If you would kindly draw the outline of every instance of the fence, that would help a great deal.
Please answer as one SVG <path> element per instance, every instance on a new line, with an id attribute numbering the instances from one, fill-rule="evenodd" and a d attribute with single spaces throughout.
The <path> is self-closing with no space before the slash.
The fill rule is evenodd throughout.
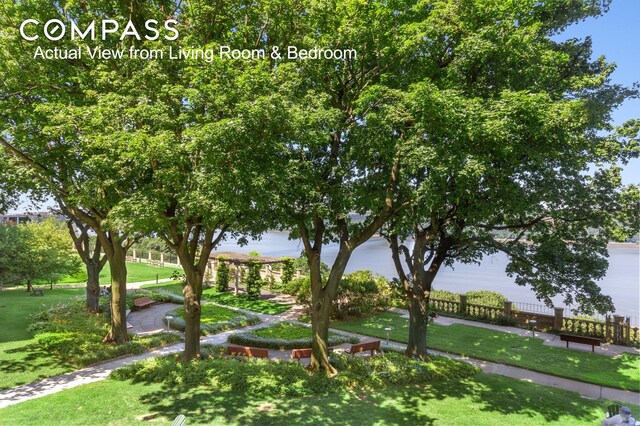
<path id="1" fill-rule="evenodd" d="M 512 318 L 518 325 L 528 327 L 534 324 L 537 329 L 576 334 L 600 338 L 607 342 L 623 345 L 640 345 L 640 328 L 636 326 L 631 327 L 631 318 L 618 315 L 607 316 L 602 320 L 565 316 L 565 312 L 570 310 L 560 307 L 542 307 L 536 304 L 505 302 L 502 308 L 471 303 L 467 303 L 465 295 L 460 295 L 460 301 L 436 299 L 430 299 L 430 305 L 431 309 L 445 313 L 467 316 L 476 319 L 494 321 L 506 318 Z"/>
<path id="2" fill-rule="evenodd" d="M 146 263 L 151 265 L 158 266 L 180 267 L 180 263 L 176 254 L 172 253 L 166 253 L 157 251 L 135 250 L 131 250 L 129 256 L 127 256 L 127 261 L 132 262 L 137 262 Z"/>

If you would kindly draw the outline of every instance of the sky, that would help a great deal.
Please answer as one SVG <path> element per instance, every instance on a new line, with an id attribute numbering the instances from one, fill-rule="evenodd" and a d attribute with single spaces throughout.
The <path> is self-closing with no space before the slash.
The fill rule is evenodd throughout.
<path id="1" fill-rule="evenodd" d="M 612 82 L 629 86 L 636 82 L 640 82 L 640 0 L 613 0 L 609 12 L 600 17 L 589 19 L 574 25 L 556 38 L 558 40 L 565 40 L 569 38 L 583 38 L 590 35 L 592 39 L 593 59 L 604 55 L 608 62 L 614 62 L 618 67 L 611 76 Z M 613 125 L 619 125 L 632 118 L 640 118 L 640 99 L 627 100 L 627 101 L 613 113 Z M 623 168 L 623 184 L 640 184 L 640 159 L 635 159 Z"/>
<path id="2" fill-rule="evenodd" d="M 612 82 L 629 86 L 636 82 L 640 82 L 640 0 L 613 0 L 609 12 L 600 17 L 588 19 L 570 27 L 555 38 L 560 41 L 572 38 L 583 38 L 590 35 L 592 39 L 593 57 L 605 56 L 608 62 L 614 62 L 618 67 L 611 76 Z M 640 98 L 625 101 L 612 115 L 614 125 L 619 125 L 632 118 L 640 118 Z M 624 165 L 622 174 L 623 184 L 640 184 L 640 159 L 635 159 Z M 16 211 L 32 210 L 27 205 L 23 204 Z M 53 203 L 48 203 L 41 209 L 45 209 Z"/>

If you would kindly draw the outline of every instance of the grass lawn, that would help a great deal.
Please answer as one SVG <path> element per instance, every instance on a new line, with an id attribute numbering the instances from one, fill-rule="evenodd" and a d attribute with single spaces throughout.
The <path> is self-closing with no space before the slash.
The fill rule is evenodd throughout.
<path id="1" fill-rule="evenodd" d="M 214 302 L 222 305 L 235 307 L 255 312 L 272 315 L 276 315 L 286 311 L 292 307 L 290 305 L 281 304 L 260 299 L 254 300 L 249 299 L 244 295 L 235 295 L 232 291 L 220 293 L 211 288 L 203 291 L 203 300 Z"/>
<path id="2" fill-rule="evenodd" d="M 52 290 L 44 289 L 44 296 L 32 296 L 25 290 L 20 289 L 12 290 L 0 291 L 0 343 L 4 342 L 24 340 L 29 340 L 32 336 L 26 331 L 31 322 L 30 316 L 60 302 L 68 302 L 71 298 L 84 297 L 86 291 L 80 288 L 74 289 L 54 289 Z"/>
<path id="3" fill-rule="evenodd" d="M 257 336 L 267 338 L 294 339 L 312 338 L 311 328 L 287 322 L 280 322 L 269 327 L 253 330 L 251 333 Z"/>
<path id="4" fill-rule="evenodd" d="M 127 281 L 132 283 L 135 282 L 151 281 L 156 279 L 157 274 L 159 279 L 170 278 L 172 274 L 176 269 L 180 270 L 180 268 L 170 267 L 159 267 L 137 262 L 127 262 Z M 68 276 L 61 279 L 58 283 L 59 284 L 85 283 L 87 278 L 86 271 L 83 271 L 74 276 Z M 110 271 L 107 264 L 100 273 L 100 283 L 103 285 L 110 285 Z"/>
<path id="5" fill-rule="evenodd" d="M 248 397 L 244 394 L 228 392 L 212 387 L 199 387 L 190 390 L 183 387 L 149 383 L 136 383 L 107 380 L 79 387 L 1 409 L 0 416 L 5 424 L 38 425 L 63 423 L 71 425 L 126 425 L 143 422 L 135 417 L 152 413 L 158 416 L 147 423 L 168 425 L 178 413 L 187 415 L 187 424 L 246 425 L 319 425 L 334 424 L 357 425 L 381 424 L 390 425 L 526 425 L 537 426 L 543 424 L 570 425 L 595 425 L 604 417 L 604 409 L 610 401 L 582 399 L 577 393 L 551 388 L 500 376 L 481 374 L 472 379 L 421 386 L 392 387 L 379 391 L 358 391 L 297 398 L 285 398 L 274 396 Z M 631 405 L 632 413 L 640 412 L 640 407 Z"/>
<path id="6" fill-rule="evenodd" d="M 61 362 L 58 358 L 51 355 L 35 344 L 35 339 L 27 332 L 27 328 L 31 321 L 30 316 L 53 305 L 78 297 L 84 297 L 84 289 L 56 289 L 52 290 L 45 290 L 44 296 L 31 296 L 26 291 L 18 290 L 0 291 L 0 356 L 0 389 L 4 389 L 73 370 L 72 366 Z"/>
<path id="7" fill-rule="evenodd" d="M 236 311 L 213 305 L 202 305 L 201 316 L 201 324 L 206 325 L 210 325 L 231 320 L 239 315 Z M 182 307 L 175 310 L 181 318 L 184 318 L 184 308 Z"/>
<path id="8" fill-rule="evenodd" d="M 481 359 L 520 367 L 554 375 L 615 388 L 636 391 L 640 388 L 640 356 L 628 353 L 614 358 L 588 352 L 581 352 L 543 345 L 541 339 L 526 338 L 513 334 L 459 324 L 444 326 L 429 323 L 428 340 L 428 347 L 435 349 Z M 330 326 L 334 328 L 386 339 L 385 327 L 392 327 L 389 339 L 406 344 L 408 333 L 408 320 L 395 313 L 383 313 L 371 317 L 349 321 L 332 322 Z"/>
<path id="9" fill-rule="evenodd" d="M 232 291 L 220 293 L 213 288 L 208 288 L 203 291 L 202 300 L 209 301 L 222 305 L 234 307 L 264 314 L 277 315 L 290 309 L 290 305 L 281 304 L 260 299 L 256 300 L 251 300 L 242 294 L 236 296 Z M 179 295 L 183 295 L 182 287 L 180 284 L 170 283 L 161 283 L 159 284 L 147 284 L 142 286 L 142 288 L 153 289 L 161 289 Z"/>

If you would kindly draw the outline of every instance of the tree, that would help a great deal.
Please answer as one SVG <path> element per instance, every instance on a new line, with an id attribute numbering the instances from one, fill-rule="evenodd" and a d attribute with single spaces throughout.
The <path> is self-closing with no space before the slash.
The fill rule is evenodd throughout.
<path id="1" fill-rule="evenodd" d="M 369 123 L 370 113 L 377 108 L 393 104 L 396 90 L 406 87 L 415 76 L 412 53 L 403 48 L 414 36 L 410 30 L 424 12 L 411 2 L 380 3 L 376 2 L 342 1 L 321 3 L 309 1 L 304 15 L 293 28 L 302 34 L 299 49 L 341 46 L 357 46 L 357 57 L 328 60 L 281 62 L 273 73 L 282 101 L 274 100 L 272 110 L 283 106 L 282 128 L 273 130 L 282 134 L 272 146 L 278 150 L 265 156 L 282 162 L 274 169 L 272 199 L 276 201 L 273 211 L 284 229 L 293 229 L 292 237 L 302 239 L 311 282 L 312 355 L 309 368 L 333 375 L 336 371 L 328 359 L 327 342 L 331 304 L 353 251 L 373 235 L 402 203 L 396 202 L 395 197 L 401 165 L 402 133 L 372 132 Z M 339 245 L 338 255 L 324 277 L 321 271 L 322 247 L 330 241 Z"/>
<path id="2" fill-rule="evenodd" d="M 583 2 L 486 4 L 482 2 L 439 1 L 423 23 L 421 37 L 417 38 L 424 58 L 424 80 L 415 84 L 397 103 L 407 121 L 391 123 L 396 131 L 406 131 L 407 139 L 398 198 L 411 206 L 397 214 L 383 231 L 391 245 L 394 263 L 407 297 L 410 314 L 407 356 L 426 357 L 427 314 L 431 289 L 440 269 L 456 262 L 480 262 L 482 256 L 500 251 L 511 257 L 506 273 L 516 277 L 517 285 L 530 286 L 540 300 L 551 306 L 551 297 L 562 293 L 566 304 L 575 303 L 581 312 L 610 311 L 613 307 L 610 297 L 602 295 L 595 281 L 606 272 L 606 247 L 616 218 L 623 209 L 618 168 L 604 166 L 637 154 L 637 134 L 602 136 L 609 128 L 610 111 L 635 92 L 608 83 L 613 67 L 601 58 L 591 61 L 591 40 L 552 41 L 550 37 L 575 21 L 605 12 L 608 2 Z M 508 232 L 508 239 L 496 239 L 497 231 Z M 401 242 L 413 237 L 412 249 Z"/>
<path id="3" fill-rule="evenodd" d="M 24 224 L 12 224 L 2 225 L 0 241 L 2 248 L 0 252 L 0 274 L 2 282 L 11 283 L 26 282 L 28 291 L 32 291 L 34 282 L 47 282 L 51 284 L 57 281 L 61 276 L 74 274 L 78 271 L 80 263 L 71 246 L 71 240 L 65 228 L 52 217 L 41 222 L 28 222 Z"/>
<path id="4" fill-rule="evenodd" d="M 83 26 L 94 20 L 109 16 L 126 22 L 130 18 L 137 21 L 141 14 L 150 13 L 143 7 L 132 9 L 127 5 L 107 1 L 75 2 L 57 2 L 35 1 L 27 3 L 3 3 L 0 7 L 0 22 L 6 30 L 0 39 L 1 79 L 3 84 L 0 90 L 0 143 L 5 161 L 9 161 L 12 167 L 23 171 L 22 176 L 40 185 L 57 200 L 61 210 L 89 226 L 99 239 L 108 260 L 112 278 L 111 327 L 104 341 L 123 343 L 129 340 L 125 322 L 126 302 L 126 251 L 134 240 L 107 222 L 110 211 L 123 198 L 134 192 L 141 174 L 136 162 L 129 158 L 114 157 L 110 145 L 104 143 L 106 139 L 89 139 L 84 129 L 76 126 L 80 117 L 88 118 L 85 114 L 100 112 L 93 93 L 108 93 L 136 69 L 128 69 L 124 62 L 120 68 L 111 68 L 84 55 L 76 60 L 33 60 L 33 44 L 27 47 L 19 35 L 18 27 L 23 20 L 32 18 L 44 23 L 53 17 L 65 21 L 70 19 Z M 117 37 L 76 40 L 68 38 L 53 42 L 41 36 L 37 45 L 43 49 L 102 48 L 117 48 L 120 42 Z M 115 145 L 129 142 L 117 137 L 121 127 L 111 134 Z"/>
<path id="5" fill-rule="evenodd" d="M 27 233 L 24 227 L 13 224 L 0 224 L 0 288 L 6 284 L 13 284 L 19 282 L 22 276 L 21 268 L 25 265 L 29 250 Z"/>
<path id="6" fill-rule="evenodd" d="M 87 274 L 86 297 L 86 309 L 92 312 L 99 312 L 100 283 L 99 276 L 107 261 L 107 256 L 102 254 L 102 244 L 100 239 L 96 238 L 91 238 L 89 234 L 90 229 L 89 225 L 75 218 L 68 213 L 67 226 L 75 248 L 85 266 Z"/>

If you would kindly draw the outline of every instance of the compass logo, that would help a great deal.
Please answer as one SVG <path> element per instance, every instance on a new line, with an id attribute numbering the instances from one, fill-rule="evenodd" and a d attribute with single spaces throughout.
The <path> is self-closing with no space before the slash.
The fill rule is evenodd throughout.
<path id="1" fill-rule="evenodd" d="M 95 20 L 81 29 L 75 21 L 70 21 L 69 26 L 59 19 L 52 19 L 48 21 L 41 27 L 40 22 L 35 19 L 27 19 L 21 23 L 19 29 L 21 37 L 28 41 L 36 41 L 40 36 L 39 32 L 42 27 L 42 33 L 48 40 L 55 41 L 61 40 L 68 34 L 71 40 L 78 39 L 84 39 L 88 37 L 92 40 L 96 39 L 97 26 Z M 151 19 L 145 22 L 143 33 L 138 29 L 132 21 L 128 21 L 120 33 L 119 39 L 122 40 L 128 37 L 134 37 L 138 40 L 146 39 L 152 41 L 160 38 L 159 21 Z M 120 25 L 118 21 L 114 20 L 102 20 L 98 26 L 101 40 L 105 40 L 110 34 L 116 34 L 120 32 Z M 179 33 L 175 26 L 179 23 L 175 20 L 171 19 L 164 22 L 163 27 L 167 33 L 163 37 L 167 40 L 175 40 L 179 37 Z"/>

